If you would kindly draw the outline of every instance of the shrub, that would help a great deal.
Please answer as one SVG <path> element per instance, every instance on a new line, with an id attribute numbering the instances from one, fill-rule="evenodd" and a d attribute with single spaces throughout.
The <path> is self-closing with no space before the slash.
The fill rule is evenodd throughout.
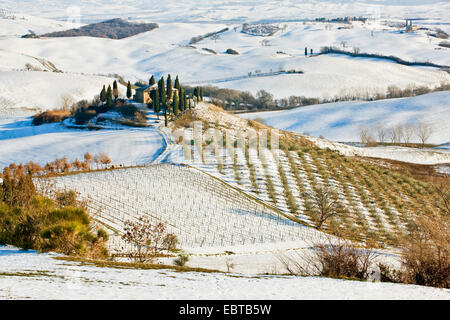
<path id="1" fill-rule="evenodd" d="M 185 266 L 185 265 L 189 260 L 189 256 L 186 254 L 181 254 L 174 260 L 174 264 L 177 266 Z"/>
<path id="2" fill-rule="evenodd" d="M 175 251 L 179 242 L 179 241 L 176 235 L 172 234 L 167 234 L 163 241 L 163 248 L 166 250 L 171 251 Z"/>
<path id="3" fill-rule="evenodd" d="M 75 192 L 76 191 L 70 190 L 68 191 L 64 191 L 56 192 L 55 198 L 58 204 L 63 207 L 66 206 L 70 206 L 74 207 L 77 206 L 77 196 Z"/>
<path id="4" fill-rule="evenodd" d="M 401 240 L 402 254 L 402 262 L 405 282 L 421 285 L 450 288 L 450 219 L 446 216 L 435 216 L 425 217 L 423 216 L 415 219 L 414 229 Z"/>
<path id="5" fill-rule="evenodd" d="M 124 104 L 116 108 L 115 110 L 120 113 L 123 117 L 131 119 L 139 123 L 145 123 L 146 121 L 146 117 L 144 113 L 137 107 L 131 104 Z"/>
<path id="6" fill-rule="evenodd" d="M 97 115 L 97 112 L 94 110 L 90 109 L 80 108 L 75 111 L 74 116 L 75 122 L 77 125 L 81 125 L 86 124 L 86 123 Z"/>
<path id="7" fill-rule="evenodd" d="M 70 117 L 70 112 L 65 110 L 50 110 L 52 111 L 47 111 L 34 115 L 33 118 L 32 124 L 35 125 L 41 125 L 47 123 L 53 123 L 60 122 Z"/>
<path id="8" fill-rule="evenodd" d="M 149 218 L 142 216 L 135 221 L 125 221 L 124 232 L 122 239 L 131 244 L 136 249 L 127 253 L 128 257 L 133 260 L 141 263 L 148 262 L 152 262 L 160 253 L 164 246 L 166 240 L 169 235 L 166 231 L 166 226 L 162 223 L 153 224 Z"/>
<path id="9" fill-rule="evenodd" d="M 226 53 L 229 54 L 236 55 L 240 55 L 238 54 L 240 53 L 235 50 L 230 48 L 226 50 Z"/>
<path id="10" fill-rule="evenodd" d="M 25 174 L 21 166 L 5 169 L 4 179 L 0 186 L 0 244 L 10 244 L 22 248 L 43 251 L 51 250 L 65 254 L 102 258 L 108 256 L 104 244 L 107 239 L 103 232 L 99 231 L 96 236 L 91 232 L 90 219 L 84 209 L 76 206 L 66 206 L 76 204 L 74 197 L 74 192 L 61 193 L 56 196 L 57 201 L 38 195 L 30 173 Z"/>
<path id="11" fill-rule="evenodd" d="M 313 245 L 312 253 L 301 256 L 295 256 L 279 255 L 278 258 L 283 264 L 290 274 L 306 276 L 321 276 L 343 278 L 353 278 L 366 280 L 374 274 L 373 267 L 375 260 L 377 256 L 371 247 L 365 248 L 356 248 L 348 241 L 337 238 L 333 238 L 329 237 L 327 243 L 317 243 Z"/>

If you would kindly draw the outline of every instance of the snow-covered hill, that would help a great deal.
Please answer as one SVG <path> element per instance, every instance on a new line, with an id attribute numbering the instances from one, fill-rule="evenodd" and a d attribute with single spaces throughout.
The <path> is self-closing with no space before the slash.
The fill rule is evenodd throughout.
<path id="1" fill-rule="evenodd" d="M 8 36 L 21 36 L 29 34 L 40 34 L 49 32 L 60 31 L 81 26 L 80 24 L 70 20 L 62 21 L 47 19 L 36 16 L 31 16 L 26 14 L 16 13 L 9 11 L 4 12 L 2 16 L 1 11 L 0 12 L 0 38 Z M 2 8 L 2 4 L 3 0 L 0 4 L 0 11 Z M 29 12 L 27 9 L 21 12 Z"/>
<path id="2" fill-rule="evenodd" d="M 351 141 L 356 142 L 360 141 L 359 130 L 360 126 L 372 127 L 379 123 L 388 128 L 400 124 L 412 124 L 420 122 L 427 123 L 433 127 L 433 133 L 428 142 L 439 144 L 450 142 L 450 91 L 444 91 L 408 98 L 382 100 L 371 102 L 346 102 L 307 106 L 284 111 L 262 112 L 243 114 L 239 116 L 249 119 L 262 118 L 266 124 L 273 127 L 302 134 L 306 133 L 317 137 L 321 135 L 328 139 L 339 141 Z M 412 140 L 417 141 L 417 137 Z"/>
<path id="3" fill-rule="evenodd" d="M 280 99 L 291 95 L 328 98 L 348 92 L 384 92 L 387 86 L 393 84 L 403 88 L 411 84 L 418 85 L 435 86 L 443 82 L 450 82 L 450 75 L 434 68 L 409 67 L 378 59 L 362 59 L 331 55 L 316 57 L 305 57 L 304 48 L 312 49 L 317 54 L 323 46 L 334 46 L 351 51 L 357 47 L 363 52 L 397 56 L 408 61 L 429 61 L 442 65 L 450 65 L 450 56 L 447 49 L 437 45 L 443 40 L 428 36 L 426 29 L 412 33 L 402 33 L 399 28 L 393 27 L 383 20 L 370 20 L 366 23 L 354 22 L 352 26 L 335 23 L 281 21 L 272 23 L 280 29 L 271 37 L 262 37 L 241 33 L 242 23 L 226 21 L 213 23 L 185 22 L 181 19 L 170 23 L 161 23 L 158 29 L 121 40 L 102 39 L 86 37 L 39 39 L 24 39 L 10 36 L 0 39 L 0 49 L 8 53 L 8 62 L 0 65 L 3 70 L 23 68 L 25 63 L 23 54 L 47 59 L 66 72 L 82 72 L 88 74 L 106 74 L 117 73 L 131 80 L 146 80 L 153 74 L 158 77 L 164 74 L 179 74 L 182 83 L 196 84 L 199 80 L 202 84 L 208 84 L 254 92 L 264 88 Z M 217 81 L 223 79 L 246 76 L 250 73 L 267 72 L 292 69 L 305 71 L 305 74 L 283 75 L 257 78 L 253 77 L 234 81 Z M 221 33 L 218 38 L 207 38 L 189 47 L 190 38 L 221 30 L 227 27 L 228 31 Z M 240 55 L 231 55 L 224 52 L 230 48 L 236 50 Z M 429 28 L 441 27 L 445 29 L 445 25 L 428 24 Z M 217 54 L 210 53 L 203 48 L 214 50 Z M 263 46 L 261 40 L 268 40 Z M 12 56 L 17 54 L 17 62 Z"/>
<path id="4" fill-rule="evenodd" d="M 0 72 L 0 117 L 10 116 L 25 110 L 30 110 L 31 114 L 39 110 L 58 109 L 63 107 L 64 100 L 67 99 L 73 103 L 83 99 L 91 100 L 96 95 L 98 95 L 103 85 L 111 85 L 115 79 L 101 76 L 90 76 L 78 74 L 69 74 L 50 72 L 28 71 L 8 71 L 4 72 Z M 119 85 L 119 90 L 122 94 L 127 90 L 123 86 Z M 34 60 L 33 65 L 43 67 L 38 61 Z"/>

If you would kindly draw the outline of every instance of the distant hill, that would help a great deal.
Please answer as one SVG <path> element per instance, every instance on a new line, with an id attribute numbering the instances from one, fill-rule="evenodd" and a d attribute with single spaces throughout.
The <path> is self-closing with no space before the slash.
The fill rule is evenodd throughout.
<path id="1" fill-rule="evenodd" d="M 43 34 L 42 37 L 71 37 L 84 36 L 104 38 L 117 39 L 125 38 L 149 31 L 159 27 L 157 23 L 131 23 L 119 18 L 109 20 L 84 26 L 79 28 L 62 31 Z"/>

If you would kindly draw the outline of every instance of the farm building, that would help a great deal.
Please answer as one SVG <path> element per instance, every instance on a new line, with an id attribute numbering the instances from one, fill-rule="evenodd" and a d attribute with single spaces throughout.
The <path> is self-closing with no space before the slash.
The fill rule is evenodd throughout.
<path id="1" fill-rule="evenodd" d="M 146 86 L 138 88 L 135 90 L 135 94 L 133 98 L 134 101 L 141 103 L 147 103 L 151 102 L 150 93 L 152 91 L 157 89 L 158 88 L 156 84 L 152 86 Z"/>
<path id="2" fill-rule="evenodd" d="M 135 94 L 133 98 L 134 101 L 141 103 L 148 103 L 152 101 L 151 96 L 151 92 L 155 90 L 158 90 L 158 86 L 159 85 L 155 84 L 151 86 L 146 86 L 138 88 L 135 90 Z M 173 98 L 173 94 L 178 91 L 176 88 L 172 88 L 172 95 L 170 99 L 170 100 Z"/>

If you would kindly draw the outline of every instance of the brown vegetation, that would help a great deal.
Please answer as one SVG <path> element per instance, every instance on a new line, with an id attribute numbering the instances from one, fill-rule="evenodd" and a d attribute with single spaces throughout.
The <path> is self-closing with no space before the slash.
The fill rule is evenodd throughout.
<path id="1" fill-rule="evenodd" d="M 55 251 L 65 254 L 101 258 L 106 257 L 108 253 L 104 245 L 107 239 L 107 233 L 101 229 L 95 231 L 91 229 L 89 217 L 83 208 L 78 207 L 73 193 L 56 194 L 56 201 L 39 195 L 34 184 L 31 173 L 27 172 L 24 166 L 12 165 L 4 169 L 2 182 L 0 186 L 0 244 L 10 244 L 26 249 L 33 249 L 41 251 Z"/>
<path id="2" fill-rule="evenodd" d="M 129 251 L 128 256 L 131 260 L 142 263 L 149 262 L 153 262 L 155 258 L 159 256 L 162 250 L 174 250 L 178 241 L 174 235 L 166 232 L 166 226 L 162 223 L 153 224 L 149 218 L 141 216 L 135 221 L 130 221 L 125 222 L 124 233 L 121 238 L 134 246 L 134 250 Z"/>
<path id="3" fill-rule="evenodd" d="M 158 28 L 158 24 L 154 23 L 131 23 L 119 18 L 87 25 L 80 28 L 44 34 L 42 37 L 68 37 L 85 36 L 105 38 L 116 39 L 120 39 L 129 37 Z"/>
<path id="4" fill-rule="evenodd" d="M 279 254 L 278 258 L 289 273 L 293 275 L 312 276 L 321 276 L 339 278 L 367 280 L 374 273 L 373 268 L 377 256 L 371 247 L 363 248 L 356 247 L 349 242 L 338 238 L 333 238 L 329 237 L 327 243 L 315 243 L 312 247 L 312 251 L 301 255 L 291 255 Z"/>
<path id="5" fill-rule="evenodd" d="M 50 110 L 34 115 L 33 118 L 32 124 L 35 125 L 39 125 L 47 123 L 55 123 L 60 122 L 70 117 L 71 114 L 70 111 L 64 110 Z"/>

